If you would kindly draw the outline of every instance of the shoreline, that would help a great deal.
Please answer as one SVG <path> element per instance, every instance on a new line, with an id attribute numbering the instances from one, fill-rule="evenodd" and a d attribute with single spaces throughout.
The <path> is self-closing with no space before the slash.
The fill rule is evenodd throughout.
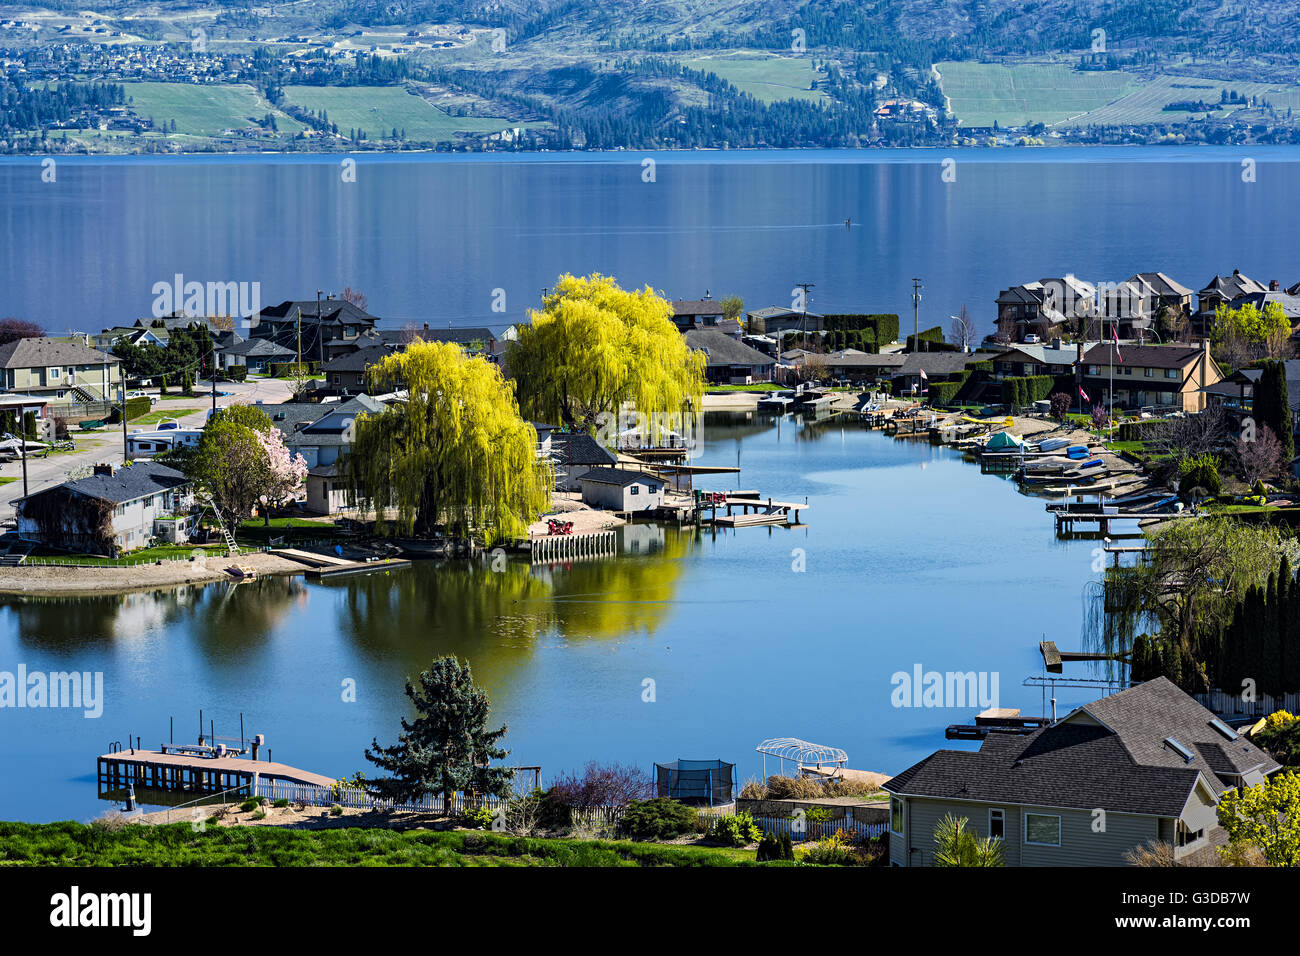
<path id="1" fill-rule="evenodd" d="M 165 562 L 161 565 L 107 566 L 17 566 L 0 568 L 0 597 L 35 597 L 53 595 L 71 597 L 109 596 L 196 584 L 208 584 L 236 580 L 223 569 L 234 562 L 254 567 L 259 575 L 291 576 L 308 570 L 301 564 L 263 551 L 234 558 L 215 557 L 197 561 Z"/>

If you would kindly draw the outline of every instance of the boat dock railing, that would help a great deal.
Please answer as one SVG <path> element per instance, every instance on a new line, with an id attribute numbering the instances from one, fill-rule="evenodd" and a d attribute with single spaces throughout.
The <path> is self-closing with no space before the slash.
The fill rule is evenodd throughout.
<path id="1" fill-rule="evenodd" d="M 617 552 L 617 533 L 611 530 L 604 530 L 595 532 L 553 535 L 541 535 L 530 538 L 530 553 L 532 562 L 540 562 L 585 557 L 615 556 Z"/>

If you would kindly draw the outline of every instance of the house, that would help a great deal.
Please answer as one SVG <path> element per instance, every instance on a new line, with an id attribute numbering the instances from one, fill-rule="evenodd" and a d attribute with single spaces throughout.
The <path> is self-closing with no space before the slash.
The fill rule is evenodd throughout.
<path id="1" fill-rule="evenodd" d="M 1173 846 L 1176 859 L 1213 858 L 1213 848 L 1227 840 L 1215 813 L 1220 797 L 1231 789 L 1259 784 L 1280 767 L 1273 758 L 1241 736 L 1165 678 L 1155 679 L 1076 709 L 1059 722 L 1025 735 L 989 733 L 978 751 L 939 750 L 886 782 L 883 788 L 890 793 L 890 864 L 897 866 L 933 865 L 935 827 L 947 815 L 966 819 L 973 834 L 1002 840 L 1006 866 L 1122 866 L 1129 851 L 1157 841 Z"/>
<path id="2" fill-rule="evenodd" d="M 124 340 L 129 344 L 141 346 L 145 345 L 166 346 L 170 338 L 170 331 L 164 326 L 150 327 L 138 326 L 120 326 L 103 330 L 99 333 L 89 336 L 93 347 L 103 350 L 109 350 Z"/>
<path id="3" fill-rule="evenodd" d="M 1202 389 L 1206 399 L 1206 407 L 1217 406 L 1222 407 L 1235 421 L 1253 415 L 1253 389 L 1262 376 L 1262 369 L 1256 368 L 1237 369 L 1232 374 L 1213 384 Z"/>
<path id="4" fill-rule="evenodd" d="M 53 405 L 116 400 L 121 384 L 121 365 L 116 357 L 85 345 L 41 337 L 19 339 L 0 346 L 0 390 L 19 392 L 41 398 Z"/>
<path id="5" fill-rule="evenodd" d="M 1107 323 L 1113 322 L 1120 338 L 1146 338 L 1155 325 L 1155 321 L 1165 307 L 1172 307 L 1185 319 L 1190 319 L 1192 292 L 1162 272 L 1137 273 L 1121 283 L 1104 284 L 1098 287 L 1097 298 L 1098 314 Z"/>
<path id="6" fill-rule="evenodd" d="M 231 344 L 220 352 L 219 365 L 228 370 L 233 367 L 244 366 L 249 373 L 266 374 L 274 363 L 293 363 L 298 359 L 295 351 L 266 338 L 254 338 Z"/>
<path id="7" fill-rule="evenodd" d="M 530 422 L 538 436 L 537 451 L 537 457 L 541 459 L 550 460 L 553 453 L 552 434 L 558 430 L 553 425 L 537 422 Z"/>
<path id="8" fill-rule="evenodd" d="M 662 507 L 666 482 L 660 478 L 640 472 L 616 468 L 596 468 L 588 471 L 580 477 L 582 501 L 592 507 L 625 513 L 653 510 Z"/>
<path id="9" fill-rule="evenodd" d="M 825 353 L 817 353 L 796 349 L 783 354 L 783 359 L 796 368 L 825 368 L 826 377 L 838 381 L 870 384 L 889 377 L 903 365 L 906 359 L 902 353 L 869 353 L 854 349 Z"/>
<path id="10" fill-rule="evenodd" d="M 1071 374 L 1087 349 L 1096 344 L 1091 342 L 1067 344 L 1056 338 L 1050 344 L 1021 344 L 1010 347 L 992 356 L 994 380 L 1001 380 L 1008 377 L 1020 377 L 1042 375 L 1060 375 Z"/>
<path id="11" fill-rule="evenodd" d="M 586 433 L 553 432 L 550 437 L 556 489 L 562 491 L 581 491 L 580 477 L 595 468 L 609 468 L 618 464 L 617 457 Z"/>
<path id="12" fill-rule="evenodd" d="M 325 384 L 325 390 L 335 394 L 357 394 L 365 391 L 367 386 L 367 369 L 398 349 L 386 344 L 369 346 L 340 355 L 326 363 L 321 369 Z"/>
<path id="13" fill-rule="evenodd" d="M 296 354 L 300 339 L 303 360 L 323 364 L 338 355 L 355 350 L 362 345 L 362 336 L 375 328 L 378 318 L 352 303 L 329 296 L 322 300 L 290 300 L 260 310 L 248 319 L 250 337 L 270 340 Z"/>
<path id="14" fill-rule="evenodd" d="M 706 380 L 711 383 L 732 384 L 749 384 L 753 382 L 770 381 L 772 368 L 776 364 L 775 359 L 751 347 L 723 332 L 712 329 L 693 329 L 685 333 L 686 344 L 692 349 L 703 351 L 706 358 Z"/>
<path id="15" fill-rule="evenodd" d="M 1087 350 L 1082 361 L 1082 386 L 1093 402 L 1110 406 L 1109 388 L 1113 380 L 1115 390 L 1113 402 L 1116 407 L 1132 410 L 1150 406 L 1170 407 L 1189 412 L 1202 412 L 1206 403 L 1205 388 L 1222 380 L 1222 373 L 1210 354 L 1210 345 L 1208 340 L 1200 345 L 1124 345 L 1117 347 L 1109 343 L 1097 344 Z"/>
<path id="16" fill-rule="evenodd" d="M 1197 294 L 1197 308 L 1192 318 L 1192 331 L 1194 335 L 1203 336 L 1212 333 L 1215 314 L 1219 306 L 1228 304 L 1235 300 L 1251 293 L 1264 292 L 1268 291 L 1268 286 L 1234 269 L 1230 276 L 1214 276 Z"/>
<path id="17" fill-rule="evenodd" d="M 1068 274 L 1062 277 L 1048 278 L 1011 287 L 1001 291 L 996 300 L 998 324 L 1014 323 L 1016 340 L 1022 341 L 1029 335 L 1043 337 L 1078 326 L 1096 313 L 1096 287 Z"/>
<path id="18" fill-rule="evenodd" d="M 289 402 L 276 405 L 261 406 L 271 419 L 273 425 L 280 431 L 291 454 L 301 454 L 309 470 L 322 466 L 334 464 L 350 450 L 356 418 L 364 415 L 382 413 L 387 406 L 367 395 L 362 394 L 341 402 L 323 403 Z"/>
<path id="19" fill-rule="evenodd" d="M 817 313 L 800 311 L 778 306 L 771 306 L 746 312 L 748 332 L 769 335 L 774 335 L 787 331 L 823 332 L 824 316 Z"/>
<path id="20" fill-rule="evenodd" d="M 720 300 L 713 300 L 706 290 L 705 298 L 698 300 L 674 300 L 671 304 L 673 311 L 672 319 L 679 331 L 686 332 L 693 329 L 707 329 L 719 331 L 736 339 L 740 338 L 744 331 L 739 320 L 724 317 Z"/>
<path id="21" fill-rule="evenodd" d="M 14 501 L 19 537 L 61 550 L 114 556 L 120 552 L 148 546 L 156 538 L 179 544 L 188 540 L 196 525 L 192 491 L 182 472 L 149 460 L 125 466 L 96 465 L 91 475 L 52 487 Z"/>

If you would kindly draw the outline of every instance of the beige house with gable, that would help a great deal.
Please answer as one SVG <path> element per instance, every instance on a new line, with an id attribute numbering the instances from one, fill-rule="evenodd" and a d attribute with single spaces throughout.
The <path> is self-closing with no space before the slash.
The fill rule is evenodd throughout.
<path id="1" fill-rule="evenodd" d="M 24 338 L 0 345 L 0 390 L 16 392 L 42 397 L 52 405 L 88 402 L 117 401 L 121 377 L 121 365 L 116 357 L 83 344 L 48 338 Z"/>

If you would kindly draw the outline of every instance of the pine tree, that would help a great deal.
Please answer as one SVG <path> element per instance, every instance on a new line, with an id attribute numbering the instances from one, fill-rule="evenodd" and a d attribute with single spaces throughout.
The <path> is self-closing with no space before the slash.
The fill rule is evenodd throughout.
<path id="1" fill-rule="evenodd" d="M 482 795 L 509 796 L 514 775 L 510 768 L 489 765 L 489 761 L 505 759 L 509 752 L 497 745 L 508 729 L 504 725 L 495 730 L 488 729 L 489 701 L 486 692 L 473 681 L 470 667 L 453 655 L 436 658 L 428 669 L 420 674 L 418 687 L 408 682 L 404 691 L 414 706 L 415 720 L 402 719 L 403 730 L 394 746 L 380 747 L 376 738 L 364 754 L 368 760 L 394 775 L 367 782 L 379 796 L 401 802 L 416 802 L 428 795 L 442 793 L 445 811 L 450 811 L 455 793 L 463 790 Z"/>

